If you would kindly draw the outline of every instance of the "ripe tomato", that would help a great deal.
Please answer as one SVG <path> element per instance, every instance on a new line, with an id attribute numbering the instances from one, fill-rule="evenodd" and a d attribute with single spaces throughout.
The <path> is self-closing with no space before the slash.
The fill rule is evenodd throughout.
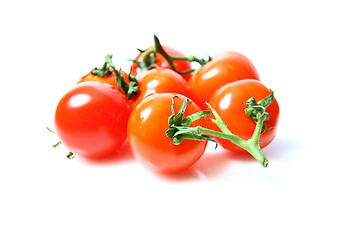
<path id="1" fill-rule="evenodd" d="M 174 63 L 176 71 L 181 72 L 186 71 L 191 69 L 191 63 L 185 60 L 174 60 Z M 161 54 L 157 53 L 156 54 L 156 59 L 157 57 L 155 64 L 160 67 L 170 69 L 172 69 L 168 62 Z M 186 56 L 177 50 L 167 46 L 162 46 L 166 53 L 171 56 L 176 57 L 184 57 Z M 142 70 L 140 68 L 136 63 L 133 63 L 131 69 L 131 75 L 134 75 Z M 143 61 L 142 54 L 141 52 L 134 60 L 139 61 Z M 187 80 L 191 77 L 191 73 L 187 74 L 182 75 L 183 78 Z M 152 47 L 148 47 L 145 51 L 149 50 Z M 141 77 L 140 77 L 136 80 L 141 81 Z"/>
<path id="2" fill-rule="evenodd" d="M 245 112 L 246 106 L 244 105 L 250 97 L 254 97 L 257 102 L 270 95 L 271 91 L 259 81 L 255 80 L 242 80 L 226 84 L 213 94 L 209 102 L 210 104 L 219 115 L 232 133 L 246 140 L 250 139 L 253 133 L 256 124 L 254 120 L 246 115 Z M 276 127 L 279 116 L 279 105 L 275 97 L 273 101 L 266 109 L 269 114 L 269 120 L 264 122 L 269 129 L 264 132 L 260 137 L 259 142 L 260 147 L 262 148 L 266 146 L 274 139 L 276 132 Z M 217 139 L 219 144 L 226 149 L 238 152 L 243 152 L 244 150 L 227 140 L 223 139 Z M 219 129 L 214 123 L 209 123 L 209 127 L 214 130 L 219 131 Z"/>
<path id="3" fill-rule="evenodd" d="M 116 80 L 116 76 L 114 72 L 113 72 L 108 75 L 103 77 L 95 75 L 90 72 L 91 73 L 89 73 L 82 77 L 81 78 L 78 82 L 79 83 L 89 81 L 96 81 L 106 83 L 110 85 L 115 89 L 118 89 L 118 85 Z M 125 72 L 121 71 L 121 76 L 123 76 L 125 80 L 125 82 L 129 83 L 128 75 Z"/>
<path id="4" fill-rule="evenodd" d="M 201 102 L 200 107 L 205 108 L 205 102 L 208 101 L 214 92 L 225 84 L 239 80 L 246 79 L 255 79 L 259 80 L 259 77 L 254 65 L 250 61 L 247 57 L 237 52 L 230 51 L 221 53 L 213 57 L 211 61 L 210 61 L 200 68 L 200 70 L 193 75 L 189 80 L 189 84 L 195 95 Z"/>
<path id="5" fill-rule="evenodd" d="M 72 152 L 83 157 L 94 158 L 99 158 L 113 153 L 122 145 L 126 138 L 127 121 L 129 115 L 129 111 L 126 97 L 116 89 L 107 84 L 94 81 L 79 83 L 62 97 L 57 106 L 55 114 L 55 126 L 56 132 L 62 143 Z"/>
<path id="6" fill-rule="evenodd" d="M 192 92 L 186 80 L 179 74 L 172 70 L 164 68 L 157 67 L 146 72 L 142 79 L 139 83 L 140 92 L 133 105 L 134 107 L 138 104 L 146 97 L 151 94 L 156 93 L 177 93 L 185 96 L 192 99 Z"/>
<path id="7" fill-rule="evenodd" d="M 174 94 L 168 93 L 152 94 L 144 99 L 132 112 L 129 119 L 127 134 L 129 146 L 135 157 L 138 161 L 155 172 L 164 173 L 173 173 L 180 172 L 188 168 L 197 162 L 204 153 L 207 143 L 206 141 L 200 141 L 185 139 L 178 145 L 174 145 L 171 138 L 167 138 L 166 131 L 169 127 L 168 120 L 172 113 L 171 108 Z M 200 111 L 200 108 L 193 102 L 189 102 L 185 112 L 184 117 Z M 175 97 L 174 102 L 175 113 L 177 113 L 186 97 L 178 94 L 179 98 Z M 203 118 L 193 122 L 191 126 L 201 126 L 205 127 L 206 122 Z"/>

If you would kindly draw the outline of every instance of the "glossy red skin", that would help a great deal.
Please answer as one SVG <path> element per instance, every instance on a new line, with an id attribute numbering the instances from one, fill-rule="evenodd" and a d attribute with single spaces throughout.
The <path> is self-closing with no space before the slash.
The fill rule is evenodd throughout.
<path id="1" fill-rule="evenodd" d="M 95 81 L 105 83 L 111 85 L 113 88 L 118 90 L 118 84 L 116 80 L 116 76 L 115 73 L 112 73 L 104 77 L 102 77 L 89 73 L 79 79 L 78 83 L 80 83 L 90 81 Z M 124 77 L 125 82 L 129 84 L 129 78 L 127 74 L 125 72 L 121 71 L 120 73 L 122 77 Z M 128 108 L 132 108 L 132 107 L 134 104 L 134 98 L 132 98 L 127 101 L 128 107 Z M 124 94 L 123 90 L 119 91 L 123 94 Z"/>
<path id="2" fill-rule="evenodd" d="M 123 94 L 109 85 L 95 81 L 87 81 L 89 82 L 79 83 L 62 97 L 57 106 L 55 114 L 55 126 L 56 132 L 62 143 L 72 152 L 80 156 L 90 158 L 99 158 L 104 157 L 113 153 L 122 145 L 126 138 L 127 123 L 129 112 L 127 100 Z"/>
<path id="3" fill-rule="evenodd" d="M 177 73 L 172 70 L 164 68 L 158 68 L 160 67 L 149 70 L 145 73 L 141 81 L 139 81 L 139 86 L 140 90 L 138 95 L 133 105 L 133 107 L 140 103 L 144 98 L 152 94 L 157 93 L 177 93 L 185 96 L 193 100 L 193 95 L 188 83 L 181 75 Z"/>
<path id="4" fill-rule="evenodd" d="M 168 138 L 165 133 L 168 128 L 168 119 L 172 113 L 171 110 L 171 102 L 174 94 L 165 93 L 151 95 L 144 99 L 132 112 L 129 119 L 127 135 L 130 148 L 135 158 L 142 164 L 153 171 L 160 173 L 178 173 L 187 169 L 197 162 L 204 153 L 207 143 L 206 141 L 185 140 L 179 145 L 174 145 L 171 138 Z M 184 117 L 199 111 L 201 109 L 193 102 L 188 104 Z M 178 112 L 185 97 L 181 95 L 177 95 L 182 99 L 174 98 L 175 104 L 175 112 Z M 203 118 L 194 122 L 191 126 L 196 126 L 200 125 L 205 127 L 206 122 Z"/>
<path id="5" fill-rule="evenodd" d="M 191 69 L 191 65 L 190 62 L 183 60 L 174 60 L 175 68 L 178 72 L 181 72 L 186 71 Z M 172 69 L 168 62 L 167 61 L 161 54 L 157 53 L 156 52 L 156 56 L 157 58 L 155 64 L 159 67 L 170 69 Z M 176 57 L 184 57 L 186 56 L 177 50 L 167 46 L 162 46 L 166 53 L 171 56 Z M 142 70 L 134 63 L 133 63 L 131 69 L 131 75 L 133 75 Z M 190 78 L 192 74 L 190 73 L 188 74 L 183 74 L 182 76 L 186 81 Z M 142 61 L 142 54 L 140 53 L 134 60 L 138 61 Z M 138 81 L 141 81 L 141 74 L 138 79 Z M 146 51 L 152 47 L 150 47 L 145 50 Z"/>
<path id="6" fill-rule="evenodd" d="M 256 80 L 243 80 L 227 84 L 220 88 L 211 98 L 209 102 L 210 104 L 219 115 L 232 133 L 246 140 L 248 140 L 252 135 L 256 125 L 255 121 L 251 117 L 246 116 L 245 111 L 246 106 L 242 103 L 246 103 L 249 98 L 254 97 L 257 102 L 262 99 L 268 96 L 271 92 L 269 89 L 260 82 Z M 279 116 L 279 105 L 276 99 L 267 107 L 266 112 L 268 112 L 270 116 L 269 120 L 264 122 L 268 128 L 273 127 L 273 128 L 264 132 L 260 137 L 259 143 L 261 148 L 267 146 L 274 138 L 276 134 L 276 127 Z M 227 140 L 223 139 L 216 139 L 220 145 L 226 149 L 237 152 L 243 152 L 246 151 Z M 220 131 L 218 127 L 212 123 L 208 123 L 209 127 L 214 130 Z"/>
<path id="7" fill-rule="evenodd" d="M 197 72 L 189 79 L 189 84 L 194 93 L 195 97 L 201 102 L 200 107 L 205 108 L 205 102 L 209 100 L 213 93 L 218 89 L 228 83 L 240 80 L 247 79 L 253 79 L 260 80 L 258 73 L 255 67 L 249 59 L 245 56 L 237 52 L 231 51 L 227 51 L 219 54 L 213 57 L 211 61 L 207 63 Z"/>

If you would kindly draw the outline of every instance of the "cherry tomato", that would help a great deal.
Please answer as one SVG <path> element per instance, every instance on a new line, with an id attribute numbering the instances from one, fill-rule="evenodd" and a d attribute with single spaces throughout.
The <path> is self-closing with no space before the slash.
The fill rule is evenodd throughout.
<path id="1" fill-rule="evenodd" d="M 146 72 L 142 79 L 139 83 L 140 92 L 133 105 L 135 106 L 141 102 L 144 98 L 151 94 L 156 93 L 177 93 L 185 96 L 193 100 L 192 94 L 193 95 L 187 81 L 179 74 L 169 69 L 157 67 Z"/>
<path id="2" fill-rule="evenodd" d="M 95 75 L 90 72 L 81 78 L 78 82 L 79 83 L 90 81 L 95 81 L 105 83 L 110 85 L 115 89 L 119 89 L 118 86 L 118 84 L 116 80 L 116 76 L 113 72 L 108 75 L 103 77 L 96 75 Z M 125 82 L 129 84 L 129 78 L 127 74 L 123 71 L 120 72 L 120 73 L 122 77 L 124 77 Z M 133 106 L 134 102 L 134 98 L 132 98 L 127 101 L 127 103 L 129 108 L 131 108 Z M 119 91 L 123 94 L 124 94 L 123 90 Z"/>
<path id="3" fill-rule="evenodd" d="M 210 61 L 200 68 L 200 70 L 193 75 L 189 80 L 189 84 L 195 95 L 201 102 L 200 107 L 205 108 L 205 102 L 209 100 L 213 93 L 218 89 L 227 83 L 245 79 L 255 79 L 259 80 L 259 77 L 257 71 L 254 66 L 247 57 L 237 52 L 230 51 L 221 53 L 213 57 L 211 61 Z"/>
<path id="4" fill-rule="evenodd" d="M 181 72 L 186 71 L 191 69 L 191 63 L 185 60 L 174 60 L 173 64 L 174 63 L 176 71 Z M 168 62 L 161 54 L 157 53 L 156 54 L 156 59 L 157 57 L 155 64 L 159 67 L 170 69 L 172 69 Z M 162 46 L 166 53 L 171 56 L 176 57 L 184 57 L 186 56 L 177 50 L 167 46 Z M 131 68 L 131 75 L 136 75 L 134 74 L 141 71 L 141 70 L 137 64 L 133 63 L 133 64 Z M 139 61 L 143 61 L 141 52 L 134 60 Z M 191 73 L 182 75 L 183 78 L 187 80 L 191 77 Z M 141 75 L 136 79 L 141 82 Z M 148 47 L 145 51 L 149 50 L 152 47 Z"/>
<path id="5" fill-rule="evenodd" d="M 144 99 L 132 112 L 129 119 L 127 134 L 129 146 L 135 157 L 140 163 L 156 172 L 163 173 L 175 173 L 180 172 L 188 168 L 197 162 L 204 153 L 207 143 L 206 141 L 200 141 L 184 139 L 179 145 L 174 145 L 171 138 L 166 137 L 166 131 L 169 127 L 168 120 L 172 113 L 171 108 L 173 98 L 175 110 L 177 114 L 186 96 L 178 95 L 174 98 L 174 94 L 168 93 L 152 94 Z M 193 102 L 189 102 L 185 112 L 184 117 L 200 111 L 200 108 Z M 202 118 L 192 123 L 192 126 L 201 126 L 205 127 L 206 121 Z"/>
<path id="6" fill-rule="evenodd" d="M 55 114 L 55 126 L 56 132 L 62 143 L 72 152 L 83 157 L 94 158 L 100 158 L 112 154 L 122 145 L 126 138 L 127 121 L 129 115 L 129 111 L 126 97 L 116 89 L 107 84 L 94 81 L 79 83 L 62 97 L 57 106 Z"/>
<path id="7" fill-rule="evenodd" d="M 91 73 L 89 73 L 82 77 L 81 78 L 78 82 L 79 83 L 89 81 L 96 81 L 106 83 L 110 85 L 115 89 L 118 89 L 118 85 L 116 80 L 116 76 L 113 72 L 108 75 L 103 77 L 95 75 L 90 72 Z M 125 72 L 121 71 L 121 76 L 123 76 L 126 82 L 129 83 L 129 79 L 127 74 Z"/>
<path id="8" fill-rule="evenodd" d="M 246 107 L 244 103 L 253 96 L 257 102 L 271 94 L 271 91 L 259 81 L 255 80 L 242 80 L 227 84 L 222 87 L 216 92 L 214 93 L 209 102 L 210 104 L 219 115 L 232 133 L 246 140 L 248 140 L 252 135 L 256 124 L 254 120 L 246 115 L 245 112 Z M 264 132 L 260 137 L 259 143 L 261 148 L 267 146 L 274 138 L 276 134 L 276 127 L 279 116 L 279 105 L 276 99 L 274 98 L 273 102 L 268 106 L 266 110 L 269 114 L 269 120 L 264 122 L 269 129 Z M 217 139 L 219 144 L 226 149 L 238 152 L 243 152 L 244 150 L 227 140 L 223 139 Z M 219 129 L 214 123 L 209 123 L 209 127 L 214 130 L 219 131 Z"/>

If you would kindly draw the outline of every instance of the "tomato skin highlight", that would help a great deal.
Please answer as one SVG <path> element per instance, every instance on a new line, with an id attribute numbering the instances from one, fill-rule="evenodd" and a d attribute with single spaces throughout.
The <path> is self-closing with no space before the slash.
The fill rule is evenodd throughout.
<path id="1" fill-rule="evenodd" d="M 201 106 L 205 110 L 205 102 L 208 101 L 214 92 L 221 87 L 226 84 L 232 82 L 245 79 L 253 79 L 260 80 L 258 73 L 255 67 L 252 63 L 247 57 L 240 53 L 232 51 L 226 51 L 228 52 L 223 52 L 213 57 L 210 61 L 200 68 L 200 70 L 193 75 L 189 80 L 189 84 L 194 93 L 195 97 L 201 102 L 200 108 Z"/>
<path id="2" fill-rule="evenodd" d="M 252 135 L 256 125 L 255 121 L 246 115 L 245 112 L 246 106 L 244 105 L 250 97 L 254 97 L 257 102 L 268 96 L 272 92 L 267 87 L 257 80 L 248 79 L 226 84 L 213 94 L 209 102 L 214 109 L 220 116 L 232 133 L 246 140 L 250 139 Z M 269 120 L 264 122 L 268 128 L 273 127 L 273 128 L 267 130 L 262 134 L 260 135 L 259 144 L 261 148 L 263 148 L 272 142 L 276 134 L 276 127 L 279 117 L 279 105 L 275 97 L 273 101 L 267 108 L 266 111 L 270 116 Z M 224 148 L 236 152 L 244 152 L 246 151 L 227 140 L 217 138 L 218 143 Z M 214 124 L 210 122 L 208 127 L 219 132 L 219 128 Z"/>
<path id="3" fill-rule="evenodd" d="M 95 81 L 88 81 L 76 85 L 62 97 L 57 106 L 55 114 L 55 130 L 62 143 L 72 152 L 80 156 L 90 158 L 101 158 L 112 154 L 123 144 L 126 138 L 127 121 L 129 114 L 129 110 L 126 97 L 116 89 L 107 84 Z"/>
<path id="4" fill-rule="evenodd" d="M 139 84 L 140 91 L 136 99 L 133 104 L 133 108 L 143 100 L 143 99 L 152 94 L 157 93 L 177 93 L 185 96 L 193 100 L 193 94 L 189 86 L 187 81 L 179 74 L 172 70 L 164 68 L 157 67 L 148 71 L 144 74 L 142 79 Z"/>
<path id="5" fill-rule="evenodd" d="M 179 72 L 183 72 L 191 69 L 191 63 L 185 60 L 174 60 L 175 69 Z M 156 52 L 156 56 L 157 58 L 155 64 L 159 67 L 163 68 L 172 69 L 168 62 L 167 61 L 161 54 L 157 53 Z M 162 46 L 162 47 L 168 55 L 175 57 L 184 57 L 186 56 L 177 50 L 168 46 Z M 136 63 L 133 63 L 131 69 L 131 75 L 134 75 L 142 70 L 140 68 Z M 187 80 L 191 77 L 192 73 L 187 73 L 189 74 L 185 74 L 181 75 L 185 80 Z M 142 59 L 142 55 L 140 52 L 134 60 L 142 62 L 140 61 L 144 60 Z M 137 81 L 141 81 L 141 76 L 137 77 Z M 148 50 L 152 47 L 148 47 L 150 48 L 145 49 L 146 52 Z"/>
<path id="6" fill-rule="evenodd" d="M 207 143 L 206 141 L 199 141 L 184 139 L 180 145 L 173 145 L 172 140 L 166 136 L 166 131 L 169 127 L 168 120 L 172 113 L 171 111 L 172 99 L 175 94 L 168 93 L 152 94 L 144 99 L 132 112 L 129 119 L 127 134 L 129 146 L 135 158 L 142 164 L 153 171 L 160 173 L 177 173 L 185 170 L 197 162 L 204 153 Z M 199 111 L 201 109 L 193 102 L 189 102 L 183 118 Z M 180 98 L 174 97 L 175 107 L 175 113 L 179 111 L 183 101 L 187 97 L 177 94 Z M 199 119 L 190 126 L 206 126 L 206 119 Z"/>

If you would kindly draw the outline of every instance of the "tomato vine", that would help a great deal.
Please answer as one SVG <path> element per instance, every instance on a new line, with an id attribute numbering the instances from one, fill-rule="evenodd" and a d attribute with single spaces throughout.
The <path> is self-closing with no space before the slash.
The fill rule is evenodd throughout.
<path id="1" fill-rule="evenodd" d="M 245 140 L 234 134 L 229 130 L 217 112 L 207 103 L 207 105 L 211 111 L 202 111 L 189 116 L 183 120 L 182 117 L 186 108 L 186 104 L 189 100 L 184 100 L 182 107 L 176 116 L 172 104 L 172 110 L 173 114 L 169 117 L 169 129 L 165 132 L 168 137 L 173 139 L 173 144 L 177 145 L 181 143 L 183 139 L 204 140 L 216 142 L 217 141 L 210 137 L 216 137 L 228 140 L 247 151 L 260 163 L 265 167 L 267 167 L 269 163 L 268 159 L 263 154 L 259 145 L 259 140 L 260 136 L 266 129 L 264 122 L 269 119 L 269 115 L 266 111 L 266 107 L 273 101 L 273 91 L 271 94 L 257 103 L 254 98 L 250 98 L 246 104 L 247 106 L 245 113 L 257 123 L 251 138 L 247 140 Z M 220 132 L 199 126 L 195 127 L 190 127 L 192 122 L 206 116 L 211 114 L 213 114 L 215 118 L 209 119 L 220 128 L 221 132 Z"/>

